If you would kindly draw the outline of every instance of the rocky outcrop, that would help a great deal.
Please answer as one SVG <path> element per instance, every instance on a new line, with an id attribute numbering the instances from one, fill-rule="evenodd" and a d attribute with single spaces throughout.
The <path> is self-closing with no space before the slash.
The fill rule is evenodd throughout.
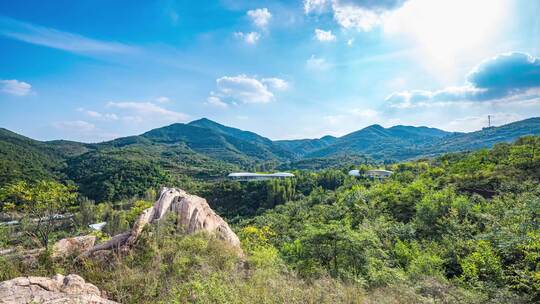
<path id="1" fill-rule="evenodd" d="M 0 283 L 0 304 L 45 303 L 51 304 L 54 303 L 77 303 L 84 304 L 88 303 L 103 304 L 111 304 L 118 303 L 106 299 L 102 297 L 99 289 L 92 284 L 86 282 L 82 277 L 73 274 L 68 276 L 56 275 L 52 278 L 38 277 L 21 277 L 6 281 Z"/>
<path id="2" fill-rule="evenodd" d="M 153 206 L 143 211 L 135 223 L 131 230 L 117 235 L 105 243 L 97 245 L 83 253 L 81 256 L 86 257 L 93 255 L 96 251 L 116 249 L 128 249 L 136 242 L 146 225 L 163 219 L 167 213 L 172 212 L 177 214 L 178 225 L 183 229 L 185 233 L 190 234 L 200 231 L 204 231 L 213 233 L 221 239 L 238 248 L 239 254 L 242 254 L 239 239 L 226 222 L 210 208 L 206 200 L 200 197 L 189 194 L 183 190 L 176 188 L 163 188 L 158 199 Z"/>
<path id="3" fill-rule="evenodd" d="M 52 250 L 52 254 L 51 254 L 53 258 L 60 258 L 75 255 L 77 255 L 86 251 L 95 246 L 96 237 L 91 235 L 83 236 L 69 238 L 65 238 L 58 241 L 54 244 Z"/>

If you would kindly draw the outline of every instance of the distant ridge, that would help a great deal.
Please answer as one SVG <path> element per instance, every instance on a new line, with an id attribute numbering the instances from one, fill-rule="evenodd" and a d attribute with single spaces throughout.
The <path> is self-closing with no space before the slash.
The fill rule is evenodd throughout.
<path id="1" fill-rule="evenodd" d="M 379 125 L 373 125 L 340 137 L 326 136 L 316 139 L 283 140 L 273 141 L 256 133 L 229 127 L 205 118 L 185 124 L 179 123 L 151 130 L 141 135 L 125 137 L 96 144 L 89 144 L 63 140 L 47 141 L 37 141 L 0 127 L 0 186 L 11 180 L 49 178 L 63 179 L 68 178 L 79 184 L 83 178 L 86 186 L 99 183 L 104 171 L 121 176 L 127 176 L 151 174 L 161 179 L 164 170 L 176 178 L 212 178 L 219 177 L 232 170 L 262 170 L 266 168 L 307 169 L 317 169 L 367 161 L 388 162 L 435 156 L 450 152 L 470 151 L 490 147 L 497 143 L 511 142 L 524 135 L 540 135 L 540 118 L 535 117 L 500 126 L 467 133 L 452 133 L 434 128 L 405 126 L 401 125 L 385 128 Z M 89 187 L 83 191 L 91 193 L 96 189 Z"/>

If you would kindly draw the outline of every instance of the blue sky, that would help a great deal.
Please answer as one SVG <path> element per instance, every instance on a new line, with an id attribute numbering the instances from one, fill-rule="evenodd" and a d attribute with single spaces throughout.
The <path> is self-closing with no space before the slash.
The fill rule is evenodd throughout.
<path id="1" fill-rule="evenodd" d="M 142 133 L 152 128 L 207 117 L 227 125 L 253 131 L 273 139 L 316 137 L 328 134 L 339 136 L 375 123 L 387 126 L 399 124 L 432 126 L 452 131 L 473 131 L 485 126 L 488 114 L 493 116 L 496 125 L 540 115 L 540 1 L 520 0 L 320 0 L 276 1 L 243 0 L 199 1 L 107 1 L 89 0 L 67 1 L 19 1 L 0 1 L 0 126 L 40 140 L 65 139 L 93 142 Z"/>

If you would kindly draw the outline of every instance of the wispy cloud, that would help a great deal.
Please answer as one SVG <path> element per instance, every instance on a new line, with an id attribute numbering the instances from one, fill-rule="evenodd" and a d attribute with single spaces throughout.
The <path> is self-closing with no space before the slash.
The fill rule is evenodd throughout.
<path id="1" fill-rule="evenodd" d="M 70 130 L 75 129 L 86 132 L 93 131 L 97 128 L 94 124 L 81 120 L 76 120 L 74 121 L 65 121 L 57 122 L 53 123 L 53 126 L 58 129 L 63 130 Z"/>
<path id="2" fill-rule="evenodd" d="M 76 110 L 83 113 L 90 118 L 97 120 L 104 121 L 112 121 L 119 120 L 120 118 L 117 114 L 111 113 L 104 113 L 92 110 L 88 110 L 83 108 L 79 108 Z"/>
<path id="3" fill-rule="evenodd" d="M 190 117 L 187 114 L 180 112 L 173 111 L 166 109 L 151 102 L 133 102 L 129 101 L 127 102 L 108 102 L 106 106 L 109 108 L 113 108 L 126 111 L 129 116 L 123 116 L 124 121 L 126 117 L 130 120 L 137 121 L 142 121 L 146 119 L 149 119 L 153 121 L 181 122 L 185 121 Z"/>
<path id="4" fill-rule="evenodd" d="M 14 80 L 0 80 L 0 91 L 7 94 L 18 96 L 25 96 L 31 93 L 31 88 L 33 87 L 29 84 L 25 82 L 13 79 Z"/>
<path id="5" fill-rule="evenodd" d="M 156 102 L 159 103 L 163 104 L 172 102 L 172 100 L 168 97 L 164 96 L 160 96 L 155 99 Z"/>
<path id="6" fill-rule="evenodd" d="M 211 95 L 207 99 L 207 104 L 210 105 L 220 108 L 228 108 L 228 104 L 222 101 L 219 97 Z"/>
<path id="7" fill-rule="evenodd" d="M 29 43 L 62 50 L 73 53 L 86 55 L 109 54 L 122 54 L 135 52 L 136 48 L 122 43 L 109 41 L 104 41 L 90 38 L 77 34 L 62 31 L 52 28 L 42 26 L 5 17 L 0 17 L 0 35 L 10 38 Z"/>
<path id="8" fill-rule="evenodd" d="M 246 43 L 252 45 L 253 45 L 257 43 L 261 36 L 258 32 L 251 32 L 247 33 L 241 32 L 235 32 L 234 35 L 237 38 L 242 40 Z"/>
<path id="9" fill-rule="evenodd" d="M 306 67 L 311 70 L 326 70 L 330 68 L 331 64 L 328 63 L 325 58 L 319 57 L 312 55 L 306 62 Z"/>

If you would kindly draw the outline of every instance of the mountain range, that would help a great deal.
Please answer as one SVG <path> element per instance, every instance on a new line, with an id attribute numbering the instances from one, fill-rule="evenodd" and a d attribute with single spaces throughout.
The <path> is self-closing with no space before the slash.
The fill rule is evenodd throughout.
<path id="1" fill-rule="evenodd" d="M 4 129 L 0 129 L 0 186 L 15 179 L 27 179 L 52 178 L 73 180 L 78 184 L 100 183 L 103 176 L 112 175 L 119 176 L 124 180 L 128 179 L 159 180 L 167 174 L 178 180 L 189 178 L 216 178 L 234 170 L 313 169 L 362 162 L 388 162 L 435 156 L 446 153 L 473 150 L 490 147 L 497 143 L 513 141 L 522 136 L 540 134 L 540 118 L 531 118 L 501 126 L 488 128 L 468 133 L 447 132 L 436 128 L 405 126 L 400 125 L 387 128 L 375 124 L 341 137 L 326 136 L 316 139 L 281 140 L 273 141 L 255 133 L 234 128 L 203 118 L 186 124 L 178 123 L 148 131 L 140 135 L 120 138 L 104 142 L 92 144 L 61 140 L 49 141 L 37 141 Z"/>

